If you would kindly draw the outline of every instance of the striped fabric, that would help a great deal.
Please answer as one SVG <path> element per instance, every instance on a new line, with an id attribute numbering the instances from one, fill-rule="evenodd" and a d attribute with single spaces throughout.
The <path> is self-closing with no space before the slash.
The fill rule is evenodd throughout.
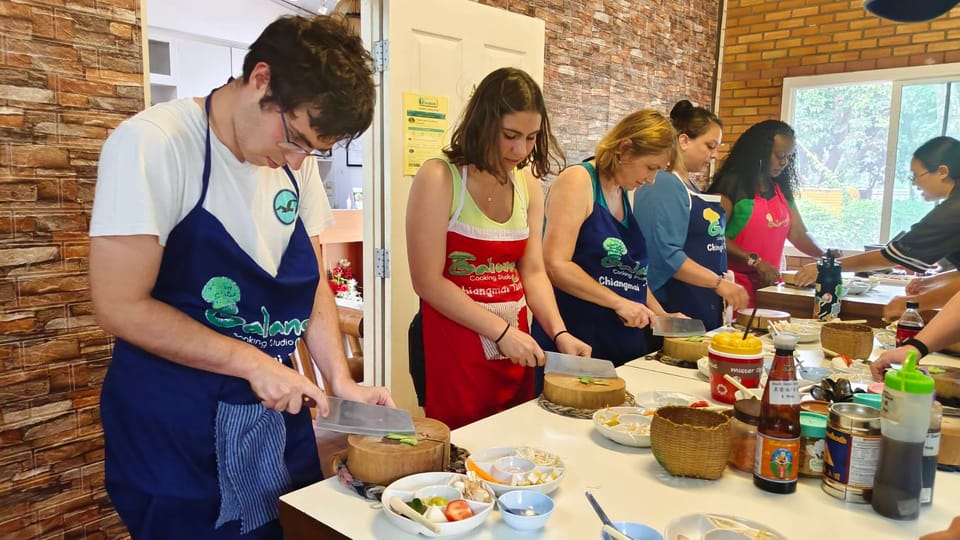
<path id="1" fill-rule="evenodd" d="M 292 483 L 284 459 L 284 451 L 286 439 L 286 427 L 281 413 L 265 407 L 261 403 L 245 404 L 232 404 L 219 402 L 216 418 L 216 445 L 218 476 L 221 495 L 220 513 L 216 523 L 216 529 L 228 522 L 240 519 L 242 535 L 256 529 L 278 517 L 278 497 L 289 489 Z"/>

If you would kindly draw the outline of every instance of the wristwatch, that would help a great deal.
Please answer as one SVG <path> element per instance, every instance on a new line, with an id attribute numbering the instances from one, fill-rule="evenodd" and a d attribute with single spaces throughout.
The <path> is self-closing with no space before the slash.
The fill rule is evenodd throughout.
<path id="1" fill-rule="evenodd" d="M 755 253 L 750 253 L 748 257 L 747 264 L 752 267 L 754 267 L 759 264 L 761 260 L 759 256 Z"/>

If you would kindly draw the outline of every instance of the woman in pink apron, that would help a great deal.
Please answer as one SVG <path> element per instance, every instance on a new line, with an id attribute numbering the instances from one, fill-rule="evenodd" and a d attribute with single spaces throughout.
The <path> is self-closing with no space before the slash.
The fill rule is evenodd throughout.
<path id="1" fill-rule="evenodd" d="M 561 352 L 589 356 L 590 347 L 565 330 L 543 263 L 540 234 L 543 217 L 543 197 L 538 179 L 551 171 L 551 160 L 563 161 L 550 128 L 541 90 L 529 75 L 515 68 L 501 68 L 488 75 L 474 90 L 443 158 L 427 160 L 416 174 L 409 198 L 406 219 L 408 258 L 413 286 L 421 299 L 422 335 L 411 335 L 422 340 L 424 381 L 414 381 L 426 392 L 421 396 L 427 416 L 456 428 L 533 398 L 533 367 L 544 364 L 544 353 L 529 334 L 527 304 L 544 324 Z"/>
<path id="2" fill-rule="evenodd" d="M 708 191 L 721 195 L 721 204 L 728 217 L 726 232 L 729 268 L 735 272 L 736 281 L 744 287 L 750 296 L 749 308 L 756 305 L 756 290 L 778 282 L 785 240 L 789 239 L 792 245 L 807 255 L 818 258 L 825 253 L 809 234 L 794 203 L 793 196 L 796 185 L 796 171 L 794 163 L 795 136 L 792 128 L 781 120 L 767 120 L 752 126 L 739 137 Z"/>

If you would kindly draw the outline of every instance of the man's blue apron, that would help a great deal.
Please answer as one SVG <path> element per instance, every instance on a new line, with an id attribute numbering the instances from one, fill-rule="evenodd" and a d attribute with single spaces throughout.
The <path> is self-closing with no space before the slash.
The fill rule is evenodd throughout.
<path id="1" fill-rule="evenodd" d="M 683 250 L 690 259 L 717 274 L 723 274 L 727 269 L 727 256 L 724 233 L 725 227 L 725 212 L 720 203 L 719 195 L 704 194 L 687 186 L 690 197 L 690 210 L 687 236 Z M 712 288 L 698 287 L 671 277 L 664 286 L 665 296 L 662 306 L 668 313 L 681 312 L 694 319 L 701 319 L 708 330 L 714 329 L 722 325 L 723 300 Z"/>
<path id="2" fill-rule="evenodd" d="M 136 540 L 242 539 L 281 539 L 282 533 L 277 518 L 278 496 L 286 492 L 323 479 L 308 409 L 295 416 L 264 408 L 246 380 L 190 368 L 156 356 L 117 338 L 112 362 L 105 377 L 101 398 L 101 413 L 105 436 L 105 471 L 107 492 L 122 519 Z M 253 344 L 270 356 L 287 360 L 311 313 L 320 274 L 315 253 L 298 214 L 299 188 L 290 170 L 284 167 L 293 188 L 280 190 L 274 200 L 276 219 L 295 227 L 275 278 L 261 268 L 233 239 L 216 217 L 203 208 L 210 180 L 211 156 L 209 117 L 212 94 L 206 99 L 207 127 L 201 196 L 189 214 L 170 233 L 152 296 L 219 333 Z M 174 342 L 180 337 L 173 333 L 165 337 Z"/>
<path id="3" fill-rule="evenodd" d="M 590 172 L 594 189 L 594 210 L 581 226 L 573 254 L 572 261 L 600 283 L 620 295 L 633 301 L 646 304 L 647 281 L 646 277 L 648 260 L 644 238 L 624 192 L 623 199 L 626 224 L 617 221 L 607 209 L 597 172 L 591 163 L 583 162 L 582 166 Z M 592 357 L 611 360 L 618 366 L 647 353 L 646 329 L 625 326 L 614 310 L 580 299 L 554 287 L 558 307 L 567 329 L 575 336 L 592 346 Z M 544 350 L 556 350 L 555 345 L 536 321 L 531 333 Z"/>

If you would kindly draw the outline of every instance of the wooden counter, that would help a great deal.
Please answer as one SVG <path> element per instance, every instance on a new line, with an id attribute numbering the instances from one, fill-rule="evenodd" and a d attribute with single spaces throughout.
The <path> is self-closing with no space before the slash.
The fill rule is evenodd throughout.
<path id="1" fill-rule="evenodd" d="M 870 326 L 878 328 L 888 325 L 882 318 L 883 310 L 893 297 L 904 295 L 904 286 L 881 284 L 864 294 L 847 296 L 842 299 L 840 315 L 843 320 L 866 319 Z M 810 319 L 813 314 L 813 288 L 798 288 L 793 286 L 781 284 L 764 288 L 757 291 L 757 305 L 761 308 L 774 309 L 788 312 L 793 317 Z"/>

